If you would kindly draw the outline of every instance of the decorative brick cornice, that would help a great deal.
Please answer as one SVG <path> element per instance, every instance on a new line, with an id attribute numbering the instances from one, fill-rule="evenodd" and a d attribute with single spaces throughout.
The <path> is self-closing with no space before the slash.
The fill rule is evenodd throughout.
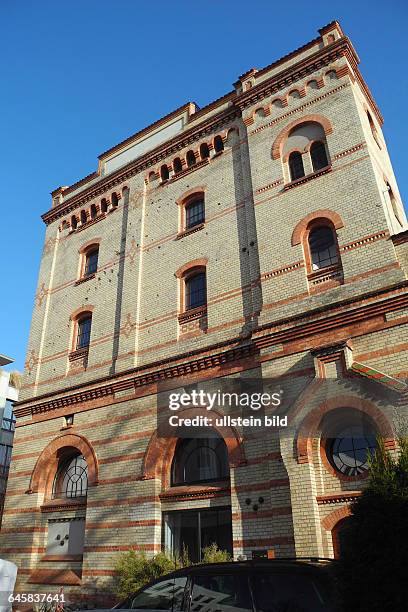
<path id="1" fill-rule="evenodd" d="M 239 109 L 231 107 L 205 120 L 200 124 L 189 129 L 160 145 L 154 149 L 132 161 L 122 168 L 113 172 L 106 177 L 102 177 L 98 183 L 93 185 L 42 215 L 43 221 L 48 225 L 55 220 L 64 216 L 73 210 L 79 207 L 139 173 L 158 163 L 173 154 L 188 146 L 193 142 L 197 141 L 233 120 L 240 115 Z"/>
<path id="2" fill-rule="evenodd" d="M 358 59 L 350 42 L 347 37 L 343 37 L 334 43 L 318 50 L 304 59 L 274 75 L 243 93 L 235 100 L 235 104 L 242 110 L 258 102 L 268 96 L 276 94 L 279 90 L 283 89 L 318 70 L 331 64 L 342 57 L 347 56 L 354 55 L 355 65 L 358 63 Z"/>
<path id="3" fill-rule="evenodd" d="M 204 119 L 201 123 L 190 128 L 179 134 L 128 164 L 124 167 L 103 178 L 99 173 L 94 173 L 63 191 L 67 193 L 76 189 L 100 176 L 100 180 L 53 208 L 41 217 L 47 225 L 52 222 L 138 173 L 145 170 L 211 132 L 240 116 L 242 111 L 249 106 L 305 77 L 343 57 L 347 59 L 353 70 L 353 75 L 359 83 L 367 97 L 372 109 L 381 125 L 382 118 L 368 88 L 364 82 L 357 67 L 359 60 L 349 39 L 344 36 L 336 41 L 318 50 L 307 57 L 288 67 L 248 90 L 236 96 L 230 93 L 225 96 L 220 100 L 230 100 L 231 106 L 205 119 L 204 108 L 196 114 L 195 119 L 203 114 Z M 135 139 L 134 135 L 99 157 L 104 159 L 110 151 L 120 150 L 128 141 Z M 270 70 L 278 62 L 258 72 L 258 76 Z M 160 124 L 166 118 L 162 118 L 155 125 Z M 296 56 L 297 51 L 289 56 Z M 317 45 L 318 39 L 312 43 Z"/>
<path id="4" fill-rule="evenodd" d="M 187 356 L 184 362 L 171 365 L 171 359 L 165 360 L 160 364 L 153 364 L 154 369 L 144 374 L 140 374 L 117 381 L 112 380 L 110 384 L 102 384 L 97 387 L 76 392 L 66 389 L 66 395 L 45 402 L 28 405 L 15 406 L 14 414 L 19 417 L 31 414 L 35 415 L 45 413 L 59 408 L 63 408 L 109 396 L 113 396 L 120 391 L 128 390 L 132 393 L 137 388 L 157 382 L 206 370 L 252 356 L 258 351 L 251 343 L 224 351 L 192 359 Z M 152 363 L 137 371 L 151 369 Z"/>
<path id="5" fill-rule="evenodd" d="M 186 168 L 183 170 L 174 175 L 169 179 L 166 181 L 162 183 L 162 185 L 171 183 L 191 173 L 196 170 L 209 164 L 211 159 L 207 158 L 206 159 L 199 161 L 191 166 Z"/>
<path id="6" fill-rule="evenodd" d="M 340 503 L 347 503 L 353 501 L 362 495 L 362 491 L 344 491 L 340 493 L 328 494 L 316 497 L 317 503 L 320 505 Z"/>

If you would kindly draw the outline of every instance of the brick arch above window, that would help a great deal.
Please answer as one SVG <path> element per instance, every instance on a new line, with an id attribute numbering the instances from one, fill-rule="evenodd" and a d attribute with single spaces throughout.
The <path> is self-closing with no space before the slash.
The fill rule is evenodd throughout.
<path id="1" fill-rule="evenodd" d="M 159 437 L 156 430 L 150 440 L 143 459 L 142 470 L 142 480 L 157 479 L 161 480 L 164 489 L 168 488 L 170 484 L 170 475 L 172 463 L 179 438 L 175 437 Z M 224 439 L 228 452 L 229 467 L 235 467 L 246 464 L 245 454 L 242 440 L 235 429 L 231 427 L 214 427 L 214 430 Z M 203 415 L 206 410 L 201 408 L 187 408 L 177 413 L 184 418 L 194 418 L 194 416 Z"/>
<path id="2" fill-rule="evenodd" d="M 320 209 L 309 214 L 300 221 L 298 222 L 293 231 L 290 245 L 295 246 L 302 243 L 308 229 L 312 224 L 314 225 L 321 221 L 323 223 L 328 222 L 336 229 L 344 228 L 344 223 L 339 213 L 326 209 Z"/>
<path id="3" fill-rule="evenodd" d="M 333 511 L 323 519 L 322 519 L 321 523 L 324 529 L 328 531 L 332 531 L 333 529 L 338 523 L 351 515 L 351 509 L 349 505 L 337 509 Z"/>
<path id="4" fill-rule="evenodd" d="M 97 456 L 90 442 L 83 435 L 70 433 L 61 435 L 49 443 L 43 450 L 38 458 L 31 476 L 30 485 L 28 493 L 35 493 L 39 492 L 44 493 L 47 498 L 51 496 L 53 480 L 59 463 L 61 452 L 65 449 L 82 454 L 87 462 L 88 470 L 88 486 L 97 486 L 98 480 L 99 469 Z"/>
<path id="5" fill-rule="evenodd" d="M 207 266 L 208 262 L 208 258 L 201 258 L 192 260 L 182 266 L 175 272 L 175 276 L 180 279 L 185 277 L 189 273 L 199 269 Z"/>
<path id="6" fill-rule="evenodd" d="M 94 310 L 94 306 L 92 305 L 85 305 L 87 306 L 82 306 L 73 311 L 70 316 L 70 320 L 75 321 L 77 321 L 84 316 L 88 315 L 92 315 Z"/>
<path id="7" fill-rule="evenodd" d="M 206 188 L 206 187 L 207 186 L 201 185 L 190 189 L 184 192 L 175 202 L 179 205 L 184 205 L 190 202 L 193 198 L 198 197 L 204 197 Z"/>
<path id="8" fill-rule="evenodd" d="M 96 237 L 91 240 L 90 240 L 85 243 L 78 249 L 78 253 L 83 254 L 93 248 L 98 248 L 100 245 L 102 238 L 100 237 Z"/>
<path id="9" fill-rule="evenodd" d="M 356 396 L 349 396 L 343 395 L 340 397 L 332 397 L 324 402 L 307 414 L 303 420 L 296 436 L 295 443 L 296 455 L 298 463 L 313 463 L 313 440 L 321 434 L 320 429 L 324 416 L 330 412 L 342 408 L 352 409 L 362 412 L 370 418 L 381 436 L 385 438 L 385 444 L 388 449 L 395 448 L 395 437 L 390 422 L 380 409 L 372 402 Z"/>
<path id="10" fill-rule="evenodd" d="M 279 159 L 281 156 L 281 152 L 282 146 L 292 130 L 301 124 L 310 122 L 319 123 L 323 128 L 325 135 L 327 135 L 333 132 L 332 124 L 327 118 L 321 115 L 315 114 L 306 115 L 289 123 L 279 134 L 276 138 L 273 144 L 272 149 L 272 159 Z"/>

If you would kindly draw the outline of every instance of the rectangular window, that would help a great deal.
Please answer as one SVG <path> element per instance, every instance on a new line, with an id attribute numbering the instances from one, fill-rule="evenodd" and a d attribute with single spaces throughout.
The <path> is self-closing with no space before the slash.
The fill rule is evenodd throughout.
<path id="1" fill-rule="evenodd" d="M 4 408 L 2 421 L 1 422 L 1 429 L 13 432 L 15 429 L 15 424 L 16 420 L 12 410 L 12 402 L 8 399 Z"/>
<path id="2" fill-rule="evenodd" d="M 98 249 L 95 249 L 87 254 L 86 257 L 85 263 L 84 276 L 88 276 L 92 274 L 95 274 L 97 270 L 98 260 Z"/>
<path id="3" fill-rule="evenodd" d="M 48 521 L 48 534 L 46 555 L 78 555 L 83 554 L 85 528 L 85 518 L 76 518 L 74 519 L 53 519 Z"/>
<path id="4" fill-rule="evenodd" d="M 206 304 L 206 276 L 204 272 L 202 272 L 193 276 L 186 281 L 186 309 L 188 310 L 202 306 Z"/>
<path id="5" fill-rule="evenodd" d="M 86 317 L 78 322 L 78 328 L 76 348 L 77 350 L 89 346 L 90 341 L 91 327 L 92 317 Z"/>
<path id="6" fill-rule="evenodd" d="M 232 521 L 230 508 L 215 509 L 192 510 L 177 512 L 169 512 L 164 514 L 164 548 L 172 554 L 181 555 L 185 550 L 191 562 L 202 561 L 203 549 L 215 543 L 219 549 L 224 550 L 232 554 Z"/>
<path id="7" fill-rule="evenodd" d="M 189 229 L 204 222 L 204 200 L 198 200 L 193 202 L 186 207 L 186 228 Z"/>
<path id="8" fill-rule="evenodd" d="M 7 475 L 9 470 L 10 462 L 11 462 L 12 446 L 10 445 L 0 444 L 0 474 L 3 475 Z"/>

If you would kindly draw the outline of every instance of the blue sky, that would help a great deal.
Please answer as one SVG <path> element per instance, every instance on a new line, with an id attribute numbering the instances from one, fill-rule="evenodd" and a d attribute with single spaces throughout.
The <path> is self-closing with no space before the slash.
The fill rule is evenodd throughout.
<path id="1" fill-rule="evenodd" d="M 0 325 L 0 351 L 15 358 L 14 368 L 23 368 L 44 233 L 40 214 L 50 208 L 50 191 L 60 185 L 69 185 L 96 169 L 97 155 L 189 100 L 203 106 L 230 90 L 237 77 L 251 67 L 261 68 L 317 36 L 317 29 L 337 18 L 353 42 L 361 59 L 361 69 L 385 119 L 384 131 L 403 199 L 408 195 L 408 180 L 405 176 L 407 127 L 405 108 L 408 91 L 404 60 L 408 11 L 405 0 L 383 2 L 349 1 L 280 2 L 229 0 L 206 0 L 199 2 L 180 0 L 148 2 L 144 0 L 0 0 L 0 54 L 2 66 L 0 181 L 2 265 L 2 290 Z"/>

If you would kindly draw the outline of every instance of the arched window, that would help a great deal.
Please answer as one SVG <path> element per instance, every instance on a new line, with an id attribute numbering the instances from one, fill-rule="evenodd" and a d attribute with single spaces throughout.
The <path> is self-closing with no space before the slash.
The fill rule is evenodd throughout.
<path id="1" fill-rule="evenodd" d="M 337 241 L 333 230 L 330 226 L 324 225 L 311 230 L 308 239 L 311 259 L 312 269 L 314 271 L 336 264 L 339 260 L 338 255 Z"/>
<path id="2" fill-rule="evenodd" d="M 208 145 L 206 144 L 208 143 L 202 143 L 200 146 L 200 156 L 201 160 L 203 160 L 209 158 L 210 154 Z"/>
<path id="3" fill-rule="evenodd" d="M 95 204 L 92 204 L 90 210 L 90 215 L 91 219 L 95 219 L 97 216 L 97 209 Z"/>
<path id="4" fill-rule="evenodd" d="M 87 215 L 85 210 L 81 210 L 80 216 L 81 224 L 85 224 L 87 221 Z"/>
<path id="5" fill-rule="evenodd" d="M 377 130 L 375 124 L 369 111 L 367 110 L 366 112 L 372 135 L 377 144 L 380 149 L 381 147 Z"/>
<path id="6" fill-rule="evenodd" d="M 178 157 L 174 159 L 173 164 L 173 169 L 175 174 L 180 173 L 182 170 L 182 163 L 180 159 Z"/>
<path id="7" fill-rule="evenodd" d="M 195 155 L 193 151 L 191 150 L 189 150 L 186 155 L 187 166 L 190 167 L 194 165 L 195 165 L 196 161 Z"/>
<path id="8" fill-rule="evenodd" d="M 95 247 L 91 247 L 85 254 L 84 269 L 83 276 L 86 277 L 96 273 L 98 264 L 99 247 L 97 246 Z"/>
<path id="9" fill-rule="evenodd" d="M 54 479 L 53 488 L 53 498 L 71 498 L 84 497 L 87 495 L 88 483 L 88 467 L 85 458 L 80 454 L 60 460 L 59 466 Z"/>
<path id="10" fill-rule="evenodd" d="M 302 156 L 300 152 L 294 150 L 289 156 L 289 161 L 288 159 L 290 174 L 291 181 L 304 177 L 305 175 Z"/>
<path id="11" fill-rule="evenodd" d="M 283 139 L 280 147 L 280 155 L 283 161 L 288 160 L 288 171 L 286 175 L 290 181 L 296 180 L 330 165 L 326 139 L 325 129 L 321 123 L 314 121 L 304 121 L 303 123 L 297 124 L 290 130 L 286 137 L 282 134 Z M 326 121 L 322 118 L 322 122 Z M 327 125 L 326 129 L 330 129 Z"/>
<path id="12" fill-rule="evenodd" d="M 76 349 L 77 350 L 88 347 L 90 343 L 90 339 L 92 322 L 92 314 L 87 313 L 77 320 Z"/>
<path id="13" fill-rule="evenodd" d="M 192 275 L 185 278 L 185 310 L 189 310 L 206 305 L 207 300 L 206 293 L 206 275 L 205 271 L 201 271 L 190 274 Z"/>
<path id="14" fill-rule="evenodd" d="M 314 80 L 309 81 L 307 85 L 309 89 L 315 89 L 315 90 L 319 88 L 319 86 L 317 80 L 313 79 Z"/>
<path id="15" fill-rule="evenodd" d="M 101 212 L 103 213 L 107 213 L 107 207 L 108 209 L 107 202 L 107 201 L 104 197 L 101 201 Z"/>
<path id="16" fill-rule="evenodd" d="M 281 100 L 277 99 L 272 102 L 272 106 L 277 109 L 279 109 L 283 108 L 283 102 Z"/>
<path id="17" fill-rule="evenodd" d="M 169 179 L 169 170 L 167 164 L 165 164 L 161 166 L 160 171 L 160 176 L 162 181 L 165 181 Z"/>
<path id="18" fill-rule="evenodd" d="M 395 217 L 400 225 L 403 226 L 403 222 L 400 213 L 397 201 L 390 185 L 387 181 L 386 186 L 389 198 L 393 211 Z"/>
<path id="19" fill-rule="evenodd" d="M 119 199 L 117 194 L 115 193 L 117 192 L 113 192 L 111 196 L 111 199 L 112 207 L 115 208 L 119 205 L 118 204 Z"/>
<path id="20" fill-rule="evenodd" d="M 292 99 L 300 99 L 301 97 L 300 92 L 298 90 L 294 90 L 289 93 L 289 97 Z"/>
<path id="21" fill-rule="evenodd" d="M 77 227 L 78 223 L 76 215 L 72 215 L 71 220 L 71 227 L 74 231 Z"/>
<path id="22" fill-rule="evenodd" d="M 188 439 L 183 439 L 178 442 L 172 466 L 171 479 L 172 486 L 194 484 L 224 480 L 229 477 L 229 473 L 228 454 L 226 445 L 223 439 L 219 436 L 202 439 L 198 438 Z"/>
<path id="23" fill-rule="evenodd" d="M 204 199 L 201 195 L 200 197 L 196 198 L 190 202 L 185 206 L 185 224 L 187 230 L 198 225 L 204 223 L 205 217 Z"/>
<path id="24" fill-rule="evenodd" d="M 339 475 L 350 477 L 359 477 L 368 471 L 368 460 L 369 454 L 374 452 L 377 446 L 377 433 L 371 421 L 365 414 L 353 409 L 337 409 L 333 414 L 328 413 L 324 426 L 324 450 L 329 463 Z"/>
<path id="25" fill-rule="evenodd" d="M 319 170 L 328 166 L 329 164 L 327 156 L 325 144 L 321 141 L 317 141 L 312 143 L 310 150 L 310 154 L 312 162 L 312 167 L 315 172 Z"/>
<path id="26" fill-rule="evenodd" d="M 219 153 L 223 151 L 224 149 L 224 145 L 222 137 L 219 135 L 217 135 L 214 139 L 214 149 L 216 153 Z"/>

